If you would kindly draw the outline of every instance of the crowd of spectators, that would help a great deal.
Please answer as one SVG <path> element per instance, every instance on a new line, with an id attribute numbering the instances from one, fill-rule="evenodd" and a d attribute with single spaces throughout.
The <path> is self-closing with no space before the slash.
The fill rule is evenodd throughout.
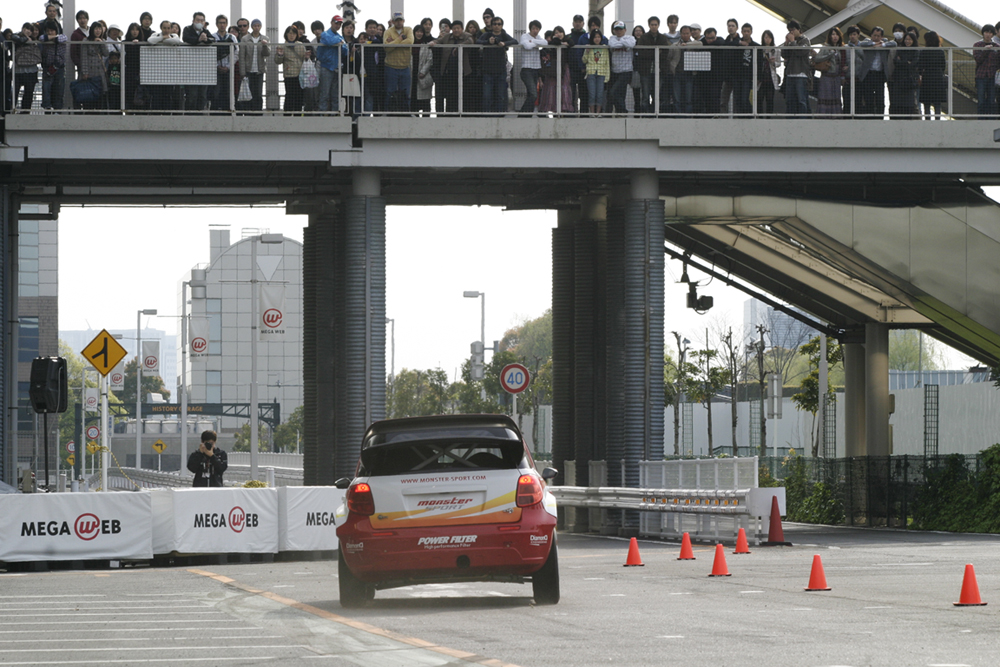
<path id="1" fill-rule="evenodd" d="M 43 18 L 3 32 L 5 109 L 31 110 L 40 79 L 42 110 L 67 108 L 252 112 L 264 109 L 265 77 L 280 68 L 286 113 L 314 112 L 428 114 L 434 112 L 505 114 L 512 108 L 512 83 L 518 76 L 526 89 L 518 113 L 724 115 L 774 114 L 780 97 L 787 115 L 894 117 L 941 117 L 947 100 L 947 58 L 938 33 L 896 23 L 889 35 L 876 26 L 866 38 L 857 25 L 830 29 L 820 44 L 812 45 L 797 20 L 788 21 L 782 40 L 765 29 L 756 42 L 753 25 L 728 19 L 723 37 L 716 29 L 668 15 L 665 31 L 656 15 L 630 31 L 618 20 L 605 35 L 600 17 L 574 16 L 569 31 L 558 25 L 546 31 L 538 20 L 517 40 L 508 33 L 503 19 L 487 8 L 482 22 L 427 18 L 409 28 L 402 13 L 394 13 L 388 26 L 369 18 L 363 27 L 336 14 L 330 21 L 295 22 L 284 29 L 279 44 L 270 44 L 260 21 L 216 15 L 213 31 L 203 12 L 195 12 L 187 27 L 165 19 L 155 26 L 152 14 L 145 12 L 124 30 L 79 10 L 74 17 L 76 26 L 67 37 L 58 3 L 48 3 Z M 216 68 L 215 84 L 169 80 L 157 86 L 140 77 L 140 49 L 159 49 L 175 44 L 212 49 L 204 62 Z M 1000 26 L 985 25 L 973 48 L 978 113 L 983 117 L 997 115 L 1000 60 Z M 64 98 L 67 78 L 72 98 Z"/>

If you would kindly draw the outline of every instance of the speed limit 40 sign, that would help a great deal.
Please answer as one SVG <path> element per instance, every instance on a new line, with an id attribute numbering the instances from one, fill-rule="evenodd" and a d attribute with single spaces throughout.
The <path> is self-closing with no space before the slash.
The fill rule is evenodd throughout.
<path id="1" fill-rule="evenodd" d="M 525 366 L 517 363 L 513 363 L 505 366 L 501 372 L 500 381 L 503 389 L 512 394 L 521 393 L 527 388 L 530 381 L 530 376 L 528 371 Z"/>

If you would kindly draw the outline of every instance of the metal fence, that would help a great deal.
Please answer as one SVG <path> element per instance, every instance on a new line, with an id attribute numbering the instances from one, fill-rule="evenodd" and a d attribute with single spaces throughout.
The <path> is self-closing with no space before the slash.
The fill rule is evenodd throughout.
<path id="1" fill-rule="evenodd" d="M 527 50 L 517 46 L 478 44 L 377 45 L 357 43 L 335 47 L 304 43 L 270 45 L 263 60 L 243 43 L 190 46 L 163 41 L 159 43 L 82 42 L 73 44 L 50 42 L 8 43 L 13 70 L 4 70 L 4 110 L 16 113 L 72 112 L 117 114 L 180 113 L 450 116 L 526 114 L 554 117 L 596 115 L 659 117 L 727 117 L 762 118 L 790 116 L 923 119 L 997 117 L 998 110 L 993 75 L 976 79 L 975 48 L 878 48 L 885 67 L 870 73 L 861 55 L 867 47 L 709 47 L 694 41 L 689 46 L 643 47 L 610 51 L 607 47 L 551 46 Z M 326 69 L 316 54 L 323 48 L 338 52 L 335 69 Z M 80 48 L 80 65 L 75 72 L 67 51 Z"/>
<path id="2" fill-rule="evenodd" d="M 796 457 L 796 461 L 803 467 L 806 481 L 809 485 L 823 483 L 830 489 L 832 497 L 843 507 L 844 525 L 859 526 L 908 528 L 919 518 L 921 503 L 928 500 L 926 494 L 934 492 L 927 482 L 949 471 L 975 479 L 982 467 L 982 456 L 953 454 L 934 456 L 922 456 L 860 457 L 832 459 Z M 787 458 L 764 457 L 760 465 L 769 470 L 775 478 L 786 479 L 790 471 Z M 795 500 L 789 491 L 789 512 Z"/>

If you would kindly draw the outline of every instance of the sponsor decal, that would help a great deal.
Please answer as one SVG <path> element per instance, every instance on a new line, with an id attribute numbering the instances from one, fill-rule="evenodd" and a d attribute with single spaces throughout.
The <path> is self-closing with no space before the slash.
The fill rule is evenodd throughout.
<path id="1" fill-rule="evenodd" d="M 479 481 L 486 480 L 486 475 L 480 474 L 470 474 L 468 475 L 448 475 L 432 477 L 424 477 L 420 478 L 414 477 L 406 477 L 399 480 L 403 484 L 455 482 Z"/>
<path id="2" fill-rule="evenodd" d="M 450 499 L 424 500 L 417 502 L 417 507 L 432 509 L 444 509 L 448 510 L 455 509 L 460 509 L 462 506 L 473 502 L 473 498 L 461 498 L 454 497 Z"/>
<path id="3" fill-rule="evenodd" d="M 445 536 L 425 537 L 419 538 L 417 546 L 422 546 L 426 549 L 455 548 L 460 548 L 467 547 L 476 542 L 477 535 L 455 535 L 451 536 Z"/>
<path id="4" fill-rule="evenodd" d="M 363 541 L 358 543 L 345 542 L 344 548 L 346 552 L 354 553 L 359 552 L 364 550 L 364 545 Z"/>
<path id="5" fill-rule="evenodd" d="M 71 533 L 69 522 L 52 520 L 46 521 L 22 522 L 21 537 L 59 536 L 75 534 L 78 538 L 84 541 L 90 541 L 101 535 L 119 534 L 122 529 L 120 519 L 102 519 L 91 513 L 85 513 L 78 516 L 73 524 L 73 529 Z"/>
<path id="6" fill-rule="evenodd" d="M 529 540 L 532 545 L 540 546 L 549 542 L 549 535 L 531 535 Z"/>
<path id="7" fill-rule="evenodd" d="M 335 512 L 307 512 L 306 517 L 306 526 L 331 526 L 335 524 Z"/>
<path id="8" fill-rule="evenodd" d="M 218 513 L 200 513 L 194 515 L 194 528 L 223 528 L 228 527 L 236 533 L 240 533 L 246 528 L 256 528 L 259 524 L 259 516 L 255 513 L 246 513 L 240 506 L 234 506 L 228 514 Z"/>

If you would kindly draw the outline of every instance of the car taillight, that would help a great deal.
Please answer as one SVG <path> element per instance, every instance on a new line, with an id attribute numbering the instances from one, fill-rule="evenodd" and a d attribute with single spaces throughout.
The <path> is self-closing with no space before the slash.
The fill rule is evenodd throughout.
<path id="1" fill-rule="evenodd" d="M 516 495 L 516 505 L 519 507 L 528 507 L 542 502 L 542 488 L 537 478 L 532 475 L 523 475 L 519 477 Z"/>
<path id="2" fill-rule="evenodd" d="M 371 515 L 375 512 L 373 496 L 369 484 L 361 482 L 350 487 L 347 493 L 347 504 L 349 511 L 355 513 L 363 515 Z"/>

